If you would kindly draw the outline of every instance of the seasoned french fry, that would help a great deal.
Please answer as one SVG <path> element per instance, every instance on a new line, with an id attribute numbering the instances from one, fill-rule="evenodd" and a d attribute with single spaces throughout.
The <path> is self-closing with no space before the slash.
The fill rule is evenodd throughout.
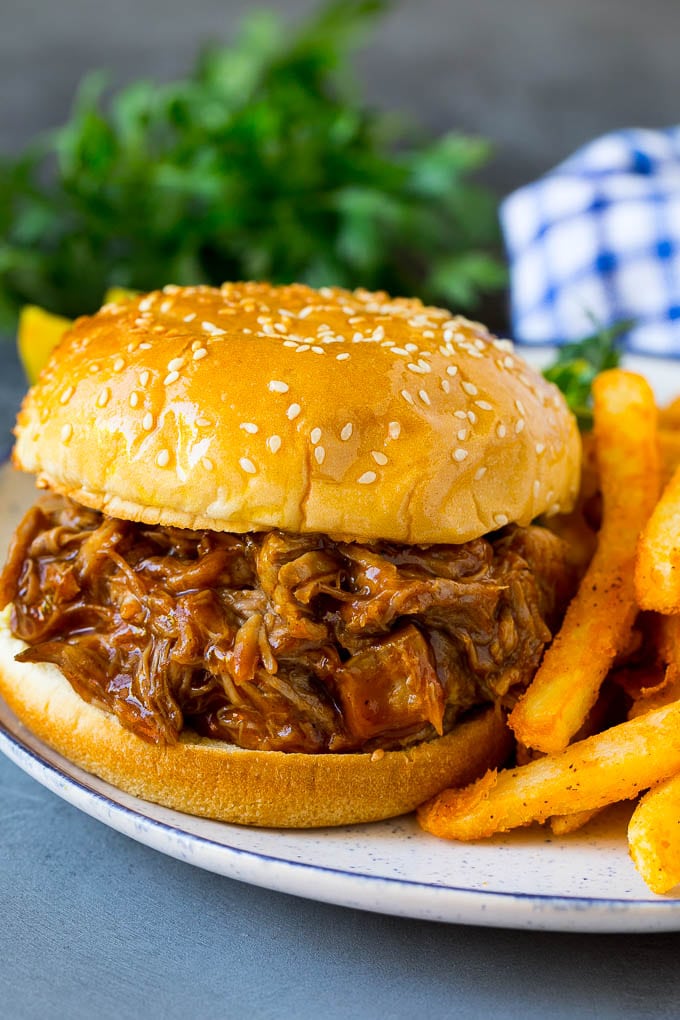
<path id="1" fill-rule="evenodd" d="M 639 535 L 652 511 L 658 495 L 659 466 L 656 430 L 657 412 L 651 388 L 641 376 L 614 369 L 598 376 L 593 387 L 596 443 L 603 501 L 603 518 L 597 549 L 576 595 L 568 609 L 561 629 L 547 653 L 532 683 L 509 717 L 510 724 L 520 742 L 547 752 L 562 751 L 582 725 L 617 654 L 627 646 L 637 612 L 633 580 L 635 551 Z"/>
<path id="2" fill-rule="evenodd" d="M 587 810 L 565 815 L 557 815 L 550 818 L 549 822 L 551 830 L 555 836 L 560 836 L 567 835 L 579 830 L 590 821 L 593 817 L 599 813 L 597 810 Z"/>
<path id="3" fill-rule="evenodd" d="M 668 484 L 676 470 L 680 465 L 680 429 L 671 430 L 659 428 L 659 450 L 661 469 L 661 480 L 664 487 Z"/>
<path id="4" fill-rule="evenodd" d="M 680 396 L 674 399 L 670 404 L 660 409 L 659 416 L 659 422 L 662 428 L 667 429 L 676 429 L 680 428 Z"/>
<path id="5" fill-rule="evenodd" d="M 672 665 L 680 670 L 680 615 L 656 616 L 656 643 L 660 660 L 667 665 Z"/>
<path id="6" fill-rule="evenodd" d="M 640 801 L 634 812 L 629 825 L 628 836 L 631 855 L 638 870 L 653 892 L 661 894 L 666 893 L 680 882 L 680 775 L 676 775 L 652 788 Z M 629 713 L 631 718 L 680 698 L 680 615 L 657 617 L 655 635 L 659 660 L 667 664 L 663 681 L 657 688 L 643 689 L 640 697 L 634 702 Z"/>
<path id="7" fill-rule="evenodd" d="M 635 574 L 635 583 L 638 601 L 641 607 L 666 614 L 680 613 L 680 468 L 678 468 L 665 489 L 642 535 L 639 546 Z"/>
<path id="8" fill-rule="evenodd" d="M 537 821 L 542 822 L 551 816 L 599 809 L 609 804 L 634 797 L 641 791 L 680 772 L 680 702 L 675 702 L 631 721 L 627 721 L 570 746 L 562 753 L 541 758 L 521 767 L 500 772 L 491 771 L 469 787 L 444 791 L 419 809 L 418 816 L 421 826 L 436 836 L 461 840 L 475 840 Z"/>
<path id="9" fill-rule="evenodd" d="M 668 892 L 680 882 L 680 775 L 676 775 L 651 789 L 639 802 L 630 820 L 628 834 L 630 852 L 636 867 L 651 890 L 659 895 Z"/>

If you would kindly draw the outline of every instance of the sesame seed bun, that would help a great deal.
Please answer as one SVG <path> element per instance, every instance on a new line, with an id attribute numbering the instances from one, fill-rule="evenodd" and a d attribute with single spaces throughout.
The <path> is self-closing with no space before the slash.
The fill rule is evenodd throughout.
<path id="1" fill-rule="evenodd" d="M 447 786 L 466 784 L 507 758 L 512 741 L 502 715 L 491 707 L 461 723 L 450 734 L 400 751 L 369 754 L 307 754 L 246 750 L 184 730 L 178 744 L 162 747 L 148 743 L 121 727 L 116 718 L 81 699 L 56 667 L 48 664 L 17 663 L 13 657 L 26 646 L 10 634 L 8 610 L 0 614 L 0 694 L 19 719 L 37 736 L 75 764 L 131 794 L 188 813 L 241 824 L 295 828 L 352 824 L 378 820 L 406 813 Z"/>
<path id="2" fill-rule="evenodd" d="M 462 543 L 514 521 L 524 526 L 541 514 L 568 510 L 577 490 L 580 446 L 576 426 L 559 392 L 482 326 L 413 300 L 391 300 L 383 294 L 248 283 L 213 287 L 168 288 L 76 321 L 25 400 L 16 428 L 15 465 L 38 475 L 39 483 L 109 515 L 148 523 L 239 532 L 275 528 L 298 533 L 319 532 L 366 541 L 384 539 L 407 543 Z"/>

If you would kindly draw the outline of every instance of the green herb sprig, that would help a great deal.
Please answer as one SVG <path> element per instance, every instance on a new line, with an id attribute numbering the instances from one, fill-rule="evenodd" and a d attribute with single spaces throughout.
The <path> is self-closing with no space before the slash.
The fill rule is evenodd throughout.
<path id="1" fill-rule="evenodd" d="M 69 123 L 39 140 L 22 158 L 0 163 L 0 325 L 10 325 L 21 305 L 33 302 L 68 317 L 94 310 L 110 285 L 146 290 L 171 282 L 187 284 L 249 278 L 381 288 L 460 308 L 472 308 L 482 293 L 505 284 L 505 269 L 497 256 L 498 238 L 494 196 L 468 178 L 490 158 L 486 142 L 454 133 L 427 143 L 388 115 L 368 109 L 355 90 L 350 51 L 387 4 L 382 0 L 343 0 L 326 7 L 295 34 L 273 14 L 258 14 L 246 21 L 235 45 L 207 50 L 187 78 L 164 85 L 142 80 L 109 95 L 103 75 L 93 75 L 82 84 Z"/>
<path id="2" fill-rule="evenodd" d="M 580 341 L 566 344 L 560 348 L 553 364 L 543 371 L 544 376 L 550 381 L 556 384 L 563 393 L 570 408 L 576 417 L 582 432 L 592 428 L 593 419 L 592 404 L 592 383 L 599 373 L 608 369 L 618 367 L 621 360 L 621 351 L 617 342 L 633 325 L 633 320 L 625 320 L 605 328 L 600 328 Z"/>

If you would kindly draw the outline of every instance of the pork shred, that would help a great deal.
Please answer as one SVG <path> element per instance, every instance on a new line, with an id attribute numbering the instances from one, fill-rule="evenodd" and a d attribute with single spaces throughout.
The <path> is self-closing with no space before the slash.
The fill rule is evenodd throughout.
<path id="1" fill-rule="evenodd" d="M 573 583 L 562 542 L 543 527 L 506 528 L 490 540 L 482 538 L 459 545 L 416 546 L 344 543 L 320 534 L 292 535 L 277 531 L 243 535 L 152 527 L 111 518 L 50 494 L 30 510 L 18 528 L 0 582 L 0 602 L 12 604 L 11 629 L 29 647 L 16 657 L 23 662 L 54 662 L 81 697 L 115 714 L 123 725 L 150 742 L 175 743 L 184 727 L 246 748 L 317 753 L 396 748 L 448 731 L 460 714 L 480 703 L 512 703 L 532 677 Z"/>

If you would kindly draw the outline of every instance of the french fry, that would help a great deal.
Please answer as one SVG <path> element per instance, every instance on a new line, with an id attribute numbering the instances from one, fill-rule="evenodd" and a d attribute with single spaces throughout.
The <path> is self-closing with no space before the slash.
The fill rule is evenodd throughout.
<path id="1" fill-rule="evenodd" d="M 561 836 L 568 835 L 582 828 L 598 814 L 598 810 L 587 810 L 565 815 L 560 815 L 552 816 L 549 821 L 551 831 L 557 836 Z"/>
<path id="2" fill-rule="evenodd" d="M 661 469 L 661 480 L 664 488 L 669 482 L 676 470 L 680 465 L 680 429 L 672 430 L 659 428 L 659 450 Z"/>
<path id="3" fill-rule="evenodd" d="M 595 810 L 616 802 L 634 797 L 641 791 L 680 772 L 680 701 L 632 719 L 572 745 L 559 754 L 543 757 L 523 766 L 499 772 L 491 771 L 469 787 L 444 791 L 418 809 L 418 819 L 423 829 L 437 836 L 460 840 L 474 840 L 559 815 Z"/>
<path id="4" fill-rule="evenodd" d="M 675 398 L 672 402 L 660 410 L 659 415 L 659 420 L 660 426 L 664 429 L 680 429 L 680 396 Z"/>
<path id="5" fill-rule="evenodd" d="M 676 775 L 652 788 L 640 801 L 630 820 L 628 834 L 630 852 L 637 869 L 653 892 L 661 894 L 668 892 L 680 882 L 680 775 Z M 666 666 L 663 682 L 657 687 L 642 691 L 640 696 L 633 704 L 629 714 L 630 718 L 680 698 L 680 616 L 659 616 L 656 621 L 655 633 L 658 656 Z"/>
<path id="6" fill-rule="evenodd" d="M 633 579 L 636 546 L 641 531 L 653 509 L 658 496 L 659 465 L 656 432 L 657 412 L 651 388 L 642 377 L 620 370 L 611 370 L 598 376 L 593 387 L 595 430 L 603 503 L 603 521 L 595 554 L 566 615 L 561 630 L 547 651 L 533 682 L 508 719 L 519 742 L 550 753 L 563 750 L 583 723 L 616 656 L 628 645 L 637 612 Z"/>
<path id="7" fill-rule="evenodd" d="M 678 468 L 665 489 L 641 537 L 635 571 L 635 583 L 638 601 L 642 608 L 656 611 L 665 614 L 680 613 L 680 468 Z"/>
<path id="8" fill-rule="evenodd" d="M 667 893 L 680 882 L 680 775 L 676 775 L 651 789 L 639 802 L 631 818 L 628 829 L 629 848 L 634 864 L 651 890 L 658 894 Z"/>

